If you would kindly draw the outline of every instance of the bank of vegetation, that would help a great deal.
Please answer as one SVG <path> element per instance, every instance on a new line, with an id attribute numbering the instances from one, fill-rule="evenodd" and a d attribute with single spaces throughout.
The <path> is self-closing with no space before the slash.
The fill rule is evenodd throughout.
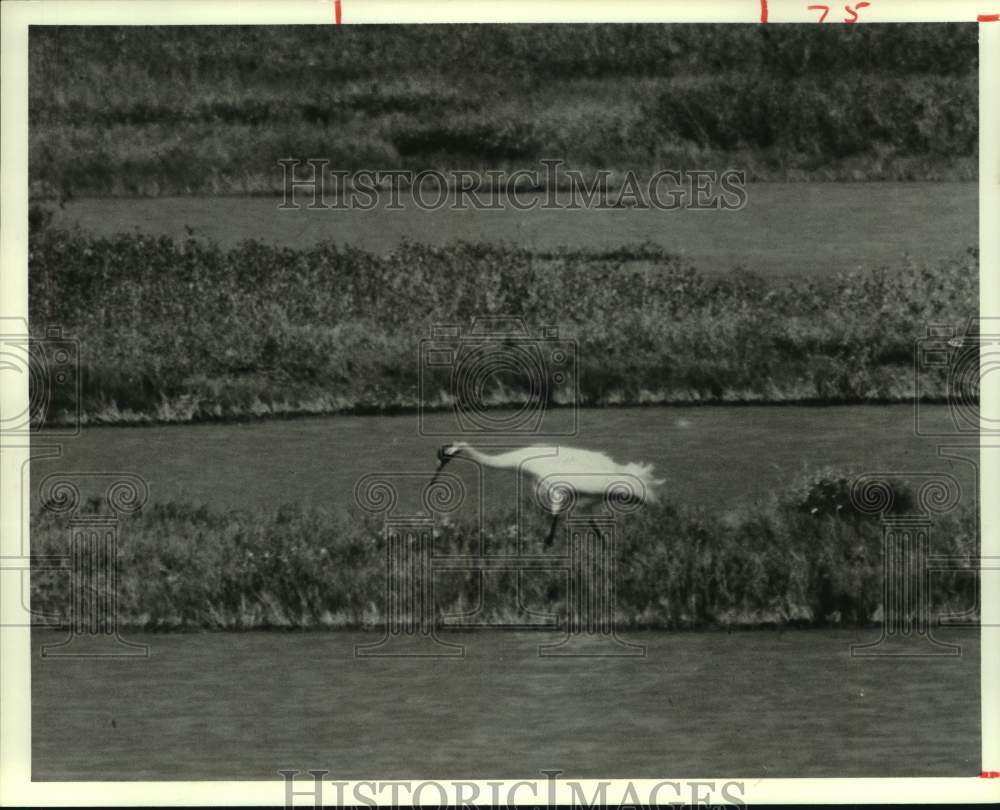
<path id="1" fill-rule="evenodd" d="M 30 239 L 29 300 L 32 329 L 39 337 L 53 324 L 79 343 L 81 385 L 49 385 L 47 418 L 53 423 L 81 417 L 87 423 L 176 422 L 314 413 L 368 413 L 466 405 L 464 396 L 490 408 L 533 401 L 548 406 L 690 403 L 877 402 L 944 399 L 956 393 L 948 388 L 948 365 L 915 368 L 917 342 L 932 325 L 947 325 L 961 334 L 978 309 L 978 253 L 972 250 L 941 263 L 864 268 L 830 277 L 768 280 L 743 271 L 708 277 L 660 247 L 648 244 L 607 251 L 558 250 L 542 252 L 505 245 L 456 243 L 440 248 L 406 241 L 384 256 L 326 242 L 302 250 L 247 241 L 229 250 L 201 240 L 126 234 L 106 237 L 39 226 Z M 465 351 L 488 342 L 518 357 L 513 339 L 475 336 L 470 327 L 481 316 L 517 316 L 544 349 L 543 326 L 554 326 L 575 348 L 577 362 L 556 366 L 546 355 L 533 367 L 476 365 L 475 356 L 456 351 L 451 365 L 431 368 L 421 346 L 438 324 L 454 325 L 461 335 L 450 344 Z M 956 392 L 966 399 L 979 396 L 971 390 Z M 495 370 L 480 377 L 465 372 Z M 557 370 L 567 375 L 552 385 Z"/>
<path id="2" fill-rule="evenodd" d="M 728 512 L 661 504 L 617 516 L 617 619 L 620 627 L 677 629 L 710 627 L 801 626 L 866 626 L 881 620 L 883 571 L 881 516 L 857 511 L 850 496 L 853 476 L 843 471 L 820 470 L 803 477 L 771 501 Z M 118 621 L 120 625 L 146 629 L 266 629 L 375 628 L 386 620 L 386 555 L 382 518 L 359 510 L 326 511 L 293 505 L 273 511 L 216 511 L 177 502 L 150 506 L 120 524 Z M 538 572 L 519 574 L 515 571 L 491 572 L 480 619 L 492 623 L 523 623 L 514 598 L 519 588 L 523 607 L 565 616 L 566 574 Z M 978 548 L 976 505 L 963 500 L 953 512 L 934 517 L 933 553 L 974 560 Z M 976 606 L 977 571 L 960 569 L 930 574 L 930 602 L 934 615 L 967 611 Z M 435 613 L 439 618 L 468 611 L 481 602 L 477 569 L 434 574 Z M 32 606 L 37 611 L 65 615 L 71 594 L 69 574 L 37 571 L 32 578 Z M 41 508 L 32 518 L 32 553 L 41 556 L 66 554 L 67 516 Z M 437 521 L 434 554 L 475 555 L 480 547 L 478 524 L 471 520 Z M 518 554 L 514 509 L 488 514 L 483 528 L 491 554 Z M 565 553 L 562 539 L 551 549 L 542 549 L 548 519 L 528 508 L 520 530 L 528 553 Z M 909 513 L 922 510 L 916 490 L 902 481 L 893 485 L 892 512 Z"/>
<path id="3" fill-rule="evenodd" d="M 734 168 L 752 180 L 974 180 L 977 176 L 978 97 L 978 27 L 970 25 L 789 26 L 681 25 L 580 25 L 188 27 L 37 27 L 30 37 L 30 176 L 35 196 L 273 194 L 282 190 L 281 158 L 328 158 L 335 169 L 462 169 L 475 171 L 533 169 L 541 158 L 557 158 L 583 173 Z"/>

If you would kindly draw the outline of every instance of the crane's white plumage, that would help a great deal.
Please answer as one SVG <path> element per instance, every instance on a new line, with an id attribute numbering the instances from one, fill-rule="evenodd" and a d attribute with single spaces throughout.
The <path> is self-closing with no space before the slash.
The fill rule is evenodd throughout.
<path id="1" fill-rule="evenodd" d="M 652 465 L 635 463 L 619 464 L 605 453 L 563 446 L 534 445 L 493 455 L 481 452 L 463 441 L 440 447 L 438 472 L 455 457 L 468 458 L 486 467 L 509 470 L 534 480 L 537 494 L 541 503 L 554 517 L 546 543 L 551 543 L 560 514 L 574 503 L 596 503 L 604 499 L 625 503 L 647 503 L 655 501 L 657 488 L 665 482 L 654 478 Z"/>

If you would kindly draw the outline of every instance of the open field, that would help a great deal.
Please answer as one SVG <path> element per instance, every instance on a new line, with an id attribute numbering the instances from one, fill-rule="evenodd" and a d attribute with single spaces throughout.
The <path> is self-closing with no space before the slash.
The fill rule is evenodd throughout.
<path id="1" fill-rule="evenodd" d="M 768 278 L 798 277 L 821 278 L 860 267 L 896 266 L 905 255 L 933 264 L 978 243 L 978 188 L 976 183 L 750 183 L 747 206 L 740 211 L 546 210 L 518 211 L 509 206 L 498 211 L 452 210 L 422 211 L 411 205 L 401 210 L 307 210 L 308 198 L 300 199 L 301 210 L 276 210 L 281 198 L 165 197 L 142 199 L 93 198 L 72 200 L 55 212 L 55 225 L 78 225 L 97 235 L 139 231 L 183 240 L 192 234 L 230 248 L 248 238 L 298 249 L 328 240 L 378 254 L 388 253 L 404 239 L 441 246 L 453 240 L 512 245 L 540 252 L 569 245 L 580 250 L 606 250 L 650 241 L 708 274 L 728 273 L 740 266 Z"/>
<path id="2" fill-rule="evenodd" d="M 980 773 L 979 630 L 939 632 L 941 639 L 962 645 L 960 658 L 851 658 L 850 643 L 876 640 L 878 629 L 855 632 L 630 633 L 624 638 L 647 645 L 646 658 L 558 659 L 537 657 L 536 646 L 550 640 L 543 634 L 447 634 L 446 640 L 466 644 L 466 659 L 355 658 L 353 645 L 379 640 L 379 633 L 125 635 L 130 640 L 149 644 L 150 659 L 116 660 L 33 658 L 33 778 L 39 780 L 158 780 L 279 779 L 277 769 L 329 769 L 328 779 L 415 778 L 430 774 L 451 778 L 540 778 L 541 769 L 563 769 L 565 778 L 661 777 L 679 774 L 701 777 L 971 777 Z M 58 633 L 34 632 L 33 646 L 59 641 Z M 260 802 L 280 802 L 282 787 L 278 783 Z"/>

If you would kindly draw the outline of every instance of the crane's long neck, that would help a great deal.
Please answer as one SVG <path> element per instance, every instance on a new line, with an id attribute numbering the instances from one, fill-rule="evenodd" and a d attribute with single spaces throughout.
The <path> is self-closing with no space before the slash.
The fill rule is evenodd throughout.
<path id="1" fill-rule="evenodd" d="M 462 451 L 462 455 L 475 461 L 483 466 L 501 469 L 508 469 L 517 470 L 522 460 L 523 454 L 518 451 L 514 451 L 493 455 L 484 453 L 470 446 L 465 446 Z"/>

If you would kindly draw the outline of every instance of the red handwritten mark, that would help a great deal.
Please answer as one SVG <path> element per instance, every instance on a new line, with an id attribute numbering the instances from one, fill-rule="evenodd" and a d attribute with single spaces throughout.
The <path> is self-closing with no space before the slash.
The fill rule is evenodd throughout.
<path id="1" fill-rule="evenodd" d="M 978 22 L 996 22 L 1000 21 L 1000 14 L 980 14 L 976 17 Z M 988 772 L 991 773 L 999 773 L 997 772 Z"/>
<path id="2" fill-rule="evenodd" d="M 858 19 L 858 15 L 857 11 L 865 7 L 869 7 L 872 3 L 862 0 L 853 6 L 845 5 L 844 9 L 850 16 L 844 18 L 843 22 L 850 24 L 855 23 Z M 818 10 L 822 12 L 818 22 L 823 23 L 826 19 L 830 11 L 830 7 L 826 5 L 817 4 L 807 6 L 807 10 Z"/>
<path id="3" fill-rule="evenodd" d="M 980 773 L 980 778 L 992 779 L 993 778 L 1000 778 L 1000 771 L 984 771 Z M 999 21 L 996 19 L 994 20 L 988 20 L 991 21 Z M 1000 19 L 1000 15 L 997 15 L 998 19 Z"/>
<path id="4" fill-rule="evenodd" d="M 334 0 L 335 24 L 340 25 L 342 20 L 341 0 Z"/>
<path id="5" fill-rule="evenodd" d="M 818 22 L 822 23 L 826 18 L 829 12 L 829 7 L 822 5 L 809 5 L 807 10 L 822 10 L 822 14 Z"/>
<path id="6" fill-rule="evenodd" d="M 859 2 L 852 8 L 849 6 L 845 5 L 845 9 L 851 17 L 851 19 L 845 19 L 844 23 L 855 23 L 858 18 L 857 10 L 866 7 L 870 6 L 870 2 Z"/>
<path id="7" fill-rule="evenodd" d="M 768 23 L 768 9 L 767 0 L 760 0 L 761 13 L 760 18 L 760 23 Z"/>

